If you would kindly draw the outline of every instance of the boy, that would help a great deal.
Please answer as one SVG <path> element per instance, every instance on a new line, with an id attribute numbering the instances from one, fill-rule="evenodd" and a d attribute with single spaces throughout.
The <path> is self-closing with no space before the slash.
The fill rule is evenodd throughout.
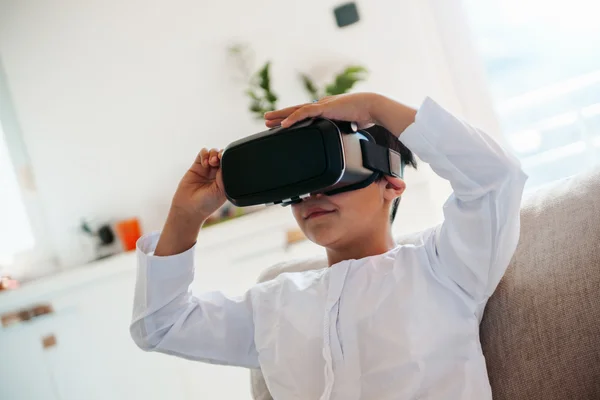
<path id="1" fill-rule="evenodd" d="M 444 206 L 445 222 L 421 234 L 418 245 L 397 246 L 392 238 L 389 217 L 393 201 L 401 196 L 406 186 L 400 178 L 386 177 L 365 188 L 332 196 L 312 196 L 291 208 L 305 236 L 326 249 L 329 269 L 283 274 L 273 280 L 253 287 L 241 298 L 228 298 L 217 292 L 193 297 L 187 290 L 193 278 L 193 248 L 202 222 L 224 202 L 218 152 L 203 150 L 178 187 L 162 234 L 143 237 L 138 244 L 139 266 L 131 333 L 139 347 L 207 362 L 261 369 L 274 399 L 492 399 L 479 337 L 479 325 L 486 302 L 501 278 L 513 254 L 519 237 L 519 206 L 526 177 L 516 160 L 485 134 L 453 117 L 428 98 L 417 111 L 373 92 L 328 97 L 316 103 L 293 107 L 265 114 L 266 126 L 286 126 L 316 116 L 356 122 L 363 128 L 376 124 L 390 131 L 443 178 L 448 179 L 455 191 Z"/>

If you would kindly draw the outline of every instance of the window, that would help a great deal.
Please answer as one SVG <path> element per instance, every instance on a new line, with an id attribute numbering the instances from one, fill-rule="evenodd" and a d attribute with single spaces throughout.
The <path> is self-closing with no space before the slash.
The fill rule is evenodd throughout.
<path id="1" fill-rule="evenodd" d="M 25 145 L 0 58 L 0 275 L 7 274 L 22 280 L 32 279 L 56 271 L 56 263 L 50 243 L 50 237 L 47 232 L 42 204 L 36 188 L 32 167 Z"/>
<path id="2" fill-rule="evenodd" d="M 18 254 L 32 249 L 34 245 L 34 238 L 29 220 L 22 200 L 19 186 L 17 182 L 15 171 L 11 162 L 4 134 L 0 124 L 0 189 L 1 187 L 0 197 L 0 267 L 12 264 L 14 257 Z"/>
<path id="3" fill-rule="evenodd" d="M 481 57 L 490 88 L 495 110 L 503 132 L 514 153 L 522 160 L 523 168 L 531 176 L 527 186 L 532 187 L 579 172 L 600 161 L 600 51 L 600 26 L 597 22 L 599 7 L 595 1 L 573 0 L 566 2 L 550 2 L 543 0 L 463 0 L 475 45 Z"/>

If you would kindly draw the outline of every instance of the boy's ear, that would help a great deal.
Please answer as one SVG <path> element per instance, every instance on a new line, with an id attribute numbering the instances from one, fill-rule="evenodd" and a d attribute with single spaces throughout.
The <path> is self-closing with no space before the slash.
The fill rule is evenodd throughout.
<path id="1" fill-rule="evenodd" d="M 406 183 L 400 178 L 395 177 L 391 176 L 384 176 L 384 180 L 381 182 L 385 184 L 384 192 L 384 196 L 386 199 L 391 201 L 396 198 L 402 195 L 406 188 Z"/>

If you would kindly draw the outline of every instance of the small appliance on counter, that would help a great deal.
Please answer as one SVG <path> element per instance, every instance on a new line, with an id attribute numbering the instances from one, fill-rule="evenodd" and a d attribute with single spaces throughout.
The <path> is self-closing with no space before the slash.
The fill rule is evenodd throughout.
<path id="1" fill-rule="evenodd" d="M 93 239 L 94 243 L 94 259 L 97 260 L 105 258 L 120 252 L 120 249 L 115 240 L 115 234 L 110 224 L 96 224 L 88 220 L 83 220 L 80 227 L 83 232 Z"/>

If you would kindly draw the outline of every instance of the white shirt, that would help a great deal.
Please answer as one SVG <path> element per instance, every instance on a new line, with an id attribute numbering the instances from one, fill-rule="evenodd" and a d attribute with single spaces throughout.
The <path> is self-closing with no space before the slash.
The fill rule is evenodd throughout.
<path id="1" fill-rule="evenodd" d="M 452 185 L 454 192 L 444 206 L 445 222 L 422 233 L 418 244 L 400 246 L 384 254 L 356 260 L 347 260 L 321 270 L 283 274 L 271 281 L 256 285 L 241 297 L 229 298 L 218 292 L 193 295 L 188 290 L 194 276 L 194 249 L 169 257 L 152 257 L 158 238 L 157 234 L 145 236 L 138 243 L 138 271 L 131 334 L 141 348 L 211 363 L 261 368 L 267 385 L 274 399 L 344 399 L 386 400 L 391 399 L 491 399 L 491 392 L 479 338 L 479 325 L 484 307 L 504 273 L 518 243 L 520 202 L 526 177 L 518 162 L 487 135 L 455 118 L 428 98 L 418 111 L 416 120 L 401 136 L 402 142 Z"/>

